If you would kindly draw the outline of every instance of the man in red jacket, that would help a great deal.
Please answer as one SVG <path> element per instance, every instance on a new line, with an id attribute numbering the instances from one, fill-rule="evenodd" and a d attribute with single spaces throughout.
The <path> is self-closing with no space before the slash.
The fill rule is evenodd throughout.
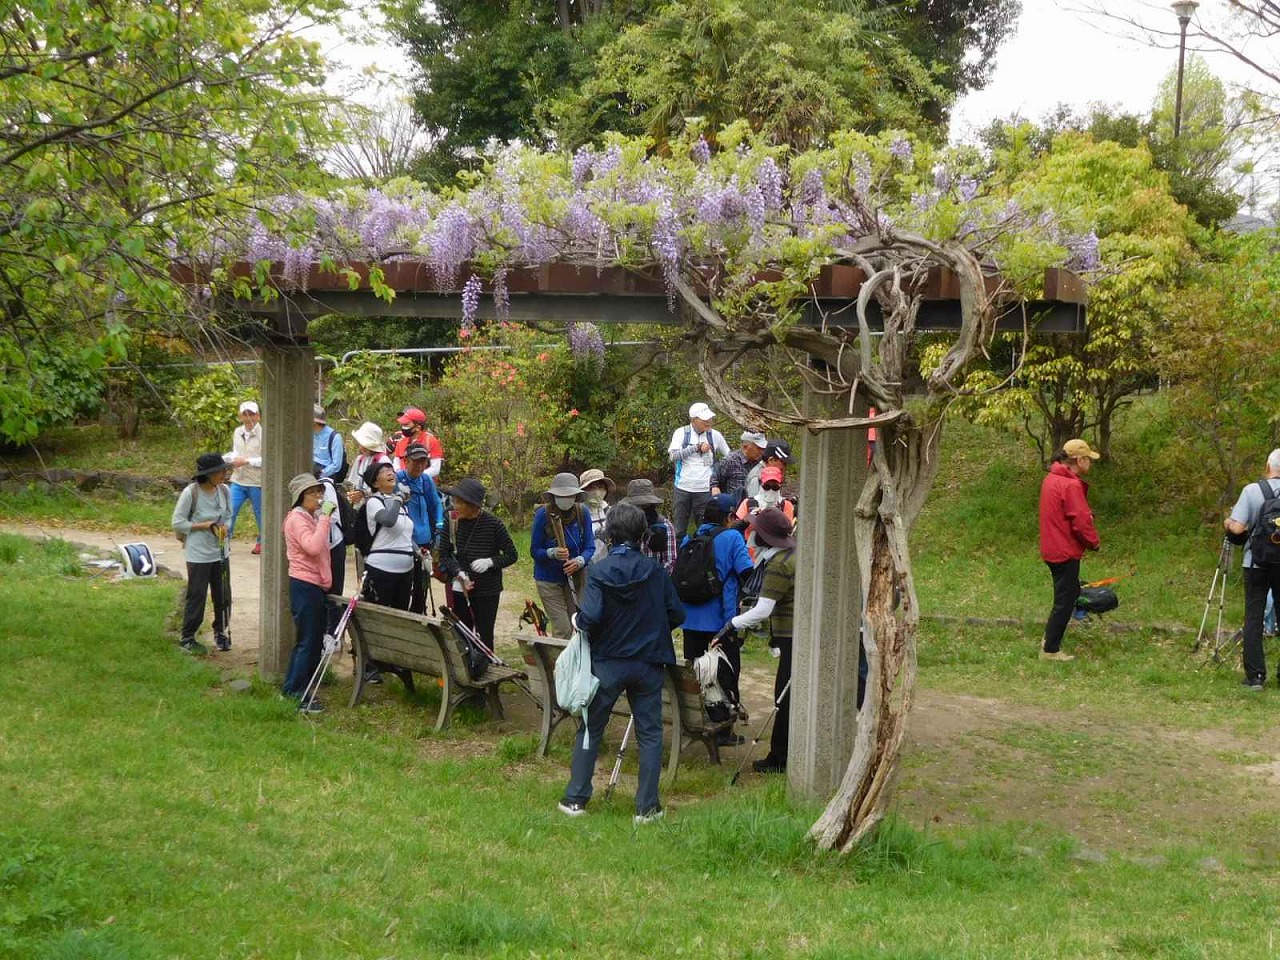
<path id="1" fill-rule="evenodd" d="M 1080 561 L 1085 549 L 1098 550 L 1100 543 L 1087 500 L 1087 485 L 1083 479 L 1100 455 L 1081 439 L 1073 439 L 1066 442 L 1052 464 L 1042 484 L 1039 505 L 1040 552 L 1051 573 L 1054 590 L 1053 606 L 1047 621 L 1040 660 L 1069 661 L 1075 658 L 1061 651 L 1061 641 L 1080 592 Z"/>

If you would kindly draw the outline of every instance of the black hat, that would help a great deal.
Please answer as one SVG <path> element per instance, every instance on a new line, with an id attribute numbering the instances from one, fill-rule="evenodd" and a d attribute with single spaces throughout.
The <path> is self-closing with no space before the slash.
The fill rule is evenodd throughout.
<path id="1" fill-rule="evenodd" d="M 796 545 L 793 529 L 793 524 L 779 508 L 767 508 L 756 513 L 753 520 L 754 530 L 757 538 L 770 546 L 780 548 L 790 548 Z"/>
<path id="2" fill-rule="evenodd" d="M 215 473 L 228 469 L 229 465 L 221 454 L 207 453 L 198 456 L 196 463 L 196 469 L 191 482 L 198 482 Z"/>
<path id="3" fill-rule="evenodd" d="M 420 443 L 413 443 L 408 446 L 404 456 L 404 460 L 426 459 L 430 459 L 431 455 L 427 447 Z"/>
<path id="4" fill-rule="evenodd" d="M 791 458 L 791 449 L 789 445 L 785 440 L 779 439 L 770 439 L 764 454 L 764 460 L 777 458 L 787 463 Z"/>
<path id="5" fill-rule="evenodd" d="M 363 471 L 361 478 L 365 486 L 371 489 L 375 488 L 377 476 L 383 468 L 391 469 L 394 473 L 394 466 L 388 461 L 380 461 L 372 464 Z"/>
<path id="6" fill-rule="evenodd" d="M 455 487 L 443 490 L 444 494 L 452 496 L 456 500 L 460 500 L 476 506 L 484 507 L 486 498 L 486 490 L 482 482 L 477 479 L 469 477 L 459 482 Z"/>

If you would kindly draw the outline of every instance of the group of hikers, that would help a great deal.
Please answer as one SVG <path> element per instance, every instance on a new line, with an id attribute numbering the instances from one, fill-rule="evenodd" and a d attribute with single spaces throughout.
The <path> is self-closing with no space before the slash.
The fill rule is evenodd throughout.
<path id="1" fill-rule="evenodd" d="M 620 694 L 629 695 L 641 762 L 636 818 L 646 822 L 662 815 L 657 789 L 662 741 L 661 696 L 665 666 L 676 663 L 672 631 L 683 626 L 683 655 L 724 695 L 728 724 L 718 738 L 723 747 L 743 744 L 732 723 L 746 720 L 738 685 L 743 640 L 752 630 L 764 634 L 778 663 L 771 752 L 753 765 L 760 773 L 786 770 L 794 576 L 796 497 L 784 484 L 792 453 L 787 443 L 747 429 L 732 452 L 706 402 L 690 406 L 689 421 L 674 431 L 666 452 L 675 472 L 669 517 L 651 478 L 632 478 L 620 498 L 618 485 L 600 469 L 555 475 L 533 517 L 529 543 L 538 604 L 531 603 L 538 624 L 562 639 L 583 631 L 599 687 L 576 742 L 571 779 L 559 809 L 570 816 L 582 813 L 591 794 L 591 776 L 601 735 Z M 377 423 L 365 422 L 350 432 L 354 456 L 319 406 L 314 407 L 313 470 L 290 479 L 283 531 L 296 640 L 281 688 L 308 714 L 324 711 L 308 686 L 320 662 L 326 633 L 334 631 L 342 611 L 325 598 L 345 592 L 348 548 L 355 547 L 360 599 L 415 613 L 435 612 L 430 580 L 442 581 L 450 614 L 492 652 L 505 570 L 519 561 L 517 549 L 504 522 L 487 508 L 487 490 L 475 476 L 438 489 L 445 451 L 420 408 L 404 409 L 390 438 Z M 212 596 L 214 646 L 229 651 L 229 555 L 237 515 L 248 501 L 261 528 L 262 428 L 258 404 L 244 401 L 229 454 L 203 453 L 173 512 L 172 526 L 184 545 L 188 582 L 180 645 L 187 652 L 208 652 L 196 638 Z M 368 664 L 364 682 L 381 682 L 377 664 Z M 251 553 L 261 554 L 260 534 Z"/>

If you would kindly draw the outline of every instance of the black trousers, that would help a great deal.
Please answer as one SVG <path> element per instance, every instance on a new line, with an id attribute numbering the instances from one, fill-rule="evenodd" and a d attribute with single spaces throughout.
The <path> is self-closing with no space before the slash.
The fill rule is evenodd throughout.
<path id="1" fill-rule="evenodd" d="M 1056 563 L 1046 563 L 1052 576 L 1054 595 L 1053 605 L 1046 624 L 1042 651 L 1051 653 L 1059 651 L 1064 633 L 1074 611 L 1076 601 L 1080 594 L 1080 583 L 1079 579 L 1080 559 L 1075 559 Z"/>
<path id="2" fill-rule="evenodd" d="M 402 610 L 408 610 L 410 606 L 413 581 L 413 570 L 402 573 L 389 573 L 366 563 L 366 578 L 363 598 L 370 602 Z"/>
<path id="3" fill-rule="evenodd" d="M 774 699 L 779 706 L 775 719 L 770 744 L 770 755 L 780 766 L 785 766 L 788 758 L 790 692 L 788 688 L 792 674 L 792 637 L 775 637 L 771 640 L 772 645 L 781 651 L 775 680 Z"/>
<path id="4" fill-rule="evenodd" d="M 501 594 L 494 594 L 486 596 L 477 596 L 452 590 L 452 608 L 459 619 L 477 632 L 481 640 L 490 650 L 494 651 L 494 632 Z"/>
<path id="5" fill-rule="evenodd" d="M 214 622 L 213 626 L 215 638 L 225 635 L 228 625 L 225 621 L 226 601 L 221 572 L 222 560 L 206 563 L 187 563 L 187 587 L 181 636 L 182 641 L 194 640 L 204 620 L 206 596 L 211 594 L 214 608 Z"/>
<path id="6" fill-rule="evenodd" d="M 1245 678 L 1264 681 L 1267 675 L 1263 645 L 1263 621 L 1268 593 L 1272 593 L 1280 605 L 1280 567 L 1256 568 L 1252 567 L 1243 569 L 1245 596 L 1245 603 L 1242 656 Z"/>
<path id="7" fill-rule="evenodd" d="M 740 694 L 739 677 L 741 670 L 741 644 L 736 638 L 732 640 L 725 639 L 720 645 L 733 669 L 733 680 L 730 685 L 722 684 L 722 688 L 726 696 L 735 704 L 741 703 Z M 683 657 L 690 663 L 707 652 L 711 641 L 717 632 L 684 629 L 683 634 Z"/>
<path id="8" fill-rule="evenodd" d="M 345 542 L 330 549 L 332 583 L 327 593 L 337 596 L 343 595 L 345 586 L 346 556 L 347 548 Z M 326 614 L 329 633 L 335 632 L 344 610 L 338 606 L 329 605 Z"/>

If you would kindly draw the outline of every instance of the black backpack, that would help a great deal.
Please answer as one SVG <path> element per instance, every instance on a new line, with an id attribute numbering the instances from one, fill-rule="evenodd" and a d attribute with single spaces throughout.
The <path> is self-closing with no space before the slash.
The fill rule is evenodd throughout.
<path id="1" fill-rule="evenodd" d="M 344 544 L 352 542 L 357 521 L 357 512 L 350 504 L 344 492 L 337 487 L 338 482 L 331 478 L 326 478 L 321 482 L 332 487 L 331 491 L 337 504 L 338 523 L 342 531 Z"/>
<path id="2" fill-rule="evenodd" d="M 367 495 L 353 512 L 352 526 L 348 529 L 344 524 L 344 538 L 356 548 L 362 556 L 367 556 L 372 548 L 374 540 L 374 533 L 370 531 L 369 525 L 368 508 L 373 498 Z"/>
<path id="3" fill-rule="evenodd" d="M 690 538 L 678 551 L 672 573 L 672 578 L 678 595 L 683 603 L 693 605 L 705 603 L 721 595 L 724 585 L 718 574 L 714 546 L 715 538 L 722 533 L 727 532 L 728 528 L 722 526 L 710 532 Z"/>
<path id="4" fill-rule="evenodd" d="M 1257 482 L 1264 498 L 1258 517 L 1250 533 L 1248 542 L 1252 565 L 1256 567 L 1280 566 L 1280 498 L 1267 480 Z"/>

